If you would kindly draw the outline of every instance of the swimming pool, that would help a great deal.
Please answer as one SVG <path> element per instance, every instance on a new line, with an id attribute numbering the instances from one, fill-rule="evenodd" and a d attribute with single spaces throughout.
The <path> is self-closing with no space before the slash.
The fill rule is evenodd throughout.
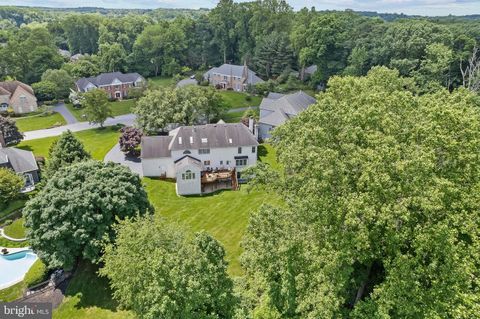
<path id="1" fill-rule="evenodd" d="M 33 264 L 37 259 L 37 255 L 31 250 L 27 250 L 29 249 L 6 255 L 0 255 L 0 289 L 3 289 L 22 281 L 25 275 Z"/>

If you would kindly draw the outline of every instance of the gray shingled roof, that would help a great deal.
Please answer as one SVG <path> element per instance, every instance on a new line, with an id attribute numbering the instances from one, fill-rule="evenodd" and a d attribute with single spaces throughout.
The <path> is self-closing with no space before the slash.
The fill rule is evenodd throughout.
<path id="1" fill-rule="evenodd" d="M 169 148 L 169 145 L 172 139 L 172 136 L 143 136 L 141 143 L 141 158 L 145 159 L 154 158 L 158 158 L 169 157 L 171 156 L 171 152 Z"/>
<path id="2" fill-rule="evenodd" d="M 36 162 L 35 158 L 32 152 L 19 149 L 15 148 L 9 148 L 0 148 L 0 164 L 5 164 L 13 169 L 17 173 L 21 173 L 34 171 L 38 170 L 38 166 Z"/>
<path id="3" fill-rule="evenodd" d="M 259 145 L 255 137 L 243 123 L 229 123 L 227 124 L 211 124 L 196 126 L 185 126 L 177 128 L 172 140 L 170 143 L 170 150 L 183 150 L 190 149 L 213 148 L 235 147 L 244 146 L 252 146 Z"/>
<path id="4" fill-rule="evenodd" d="M 178 171 L 179 170 L 186 166 L 196 166 L 201 170 L 203 169 L 201 161 L 191 156 L 187 155 L 175 161 L 175 167 Z"/>
<path id="5" fill-rule="evenodd" d="M 269 92 L 269 93 L 267 97 L 269 99 L 277 100 L 278 99 L 285 96 L 285 94 L 273 92 Z"/>
<path id="6" fill-rule="evenodd" d="M 312 65 L 304 69 L 305 74 L 310 74 L 310 75 L 314 74 L 317 70 L 318 69 L 317 65 Z"/>
<path id="7" fill-rule="evenodd" d="M 204 78 L 208 78 L 208 75 L 212 73 L 216 73 L 224 75 L 229 75 L 237 77 L 242 77 L 243 75 L 244 66 L 242 65 L 223 64 L 219 67 L 215 67 L 211 69 L 204 74 Z M 255 72 L 249 69 L 248 68 L 248 73 L 247 84 L 252 84 L 252 85 L 263 82 L 263 80 L 257 76 Z"/>
<path id="8" fill-rule="evenodd" d="M 267 98 L 263 99 L 260 105 L 260 109 L 271 111 L 272 112 L 264 116 L 259 119 L 259 123 L 262 123 L 274 126 L 278 126 L 282 124 L 292 117 L 297 115 L 301 112 L 308 108 L 312 103 L 313 105 L 316 101 L 314 98 L 302 91 L 300 91 L 295 93 L 286 95 L 277 99 Z"/>
<path id="9" fill-rule="evenodd" d="M 76 83 L 77 87 L 84 91 L 89 82 L 90 83 L 98 87 L 111 84 L 116 78 L 123 83 L 134 82 L 142 76 L 137 73 L 130 73 L 124 74 L 120 72 L 111 72 L 109 73 L 103 73 L 95 77 L 84 78 L 80 78 Z"/>

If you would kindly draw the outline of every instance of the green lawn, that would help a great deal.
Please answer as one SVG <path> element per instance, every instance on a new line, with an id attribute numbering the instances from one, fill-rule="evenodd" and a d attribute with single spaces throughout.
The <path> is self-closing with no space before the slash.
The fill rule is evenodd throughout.
<path id="1" fill-rule="evenodd" d="M 25 238 L 24 218 L 19 218 L 15 220 L 9 225 L 4 227 L 4 233 L 8 236 L 17 239 Z"/>
<path id="2" fill-rule="evenodd" d="M 18 128 L 21 132 L 50 128 L 56 126 L 60 126 L 66 124 L 66 122 L 62 115 L 56 112 L 51 113 L 53 114 L 45 115 L 44 114 L 26 117 L 16 118 L 15 121 Z"/>
<path id="3" fill-rule="evenodd" d="M 94 318 L 105 319 L 131 319 L 135 318 L 131 312 L 123 310 L 119 310 L 116 302 L 112 300 L 111 293 L 106 278 L 101 278 L 96 275 L 97 267 L 88 263 L 81 263 L 78 268 L 66 291 L 66 297 L 62 304 L 53 312 L 53 318 L 60 319 Z"/>
<path id="4" fill-rule="evenodd" d="M 15 200 L 11 202 L 6 206 L 1 206 L 0 209 L 0 218 L 8 215 L 23 207 L 25 204 L 25 203 L 27 200 L 26 196 L 22 196 L 22 198 Z"/>
<path id="5" fill-rule="evenodd" d="M 244 113 L 244 111 L 241 111 L 237 112 L 225 113 L 225 114 L 222 118 L 225 122 L 230 123 L 236 123 L 240 122 Z"/>
<path id="6" fill-rule="evenodd" d="M 94 159 L 103 160 L 105 156 L 118 141 L 119 135 L 120 135 L 118 126 L 112 126 L 101 129 L 97 128 L 73 133 L 84 145 L 87 151 L 91 154 Z M 59 137 L 49 137 L 27 141 L 23 141 L 16 147 L 23 149 L 33 151 L 36 156 L 41 156 L 48 157 L 48 151 L 52 142 Z"/>
<path id="7" fill-rule="evenodd" d="M 132 109 L 135 104 L 135 100 L 134 99 L 130 99 L 128 100 L 118 101 L 114 101 L 108 102 L 112 110 L 112 115 L 115 116 L 127 114 L 132 113 L 131 109 Z M 69 103 L 70 104 L 66 104 L 66 106 L 73 115 L 78 121 L 86 121 L 84 117 L 83 118 L 84 110 L 81 108 L 77 108 L 73 107 L 73 105 Z"/>
<path id="8" fill-rule="evenodd" d="M 149 87 L 154 89 L 162 87 L 174 86 L 176 84 L 175 83 L 172 77 L 167 77 L 157 76 L 159 77 L 154 77 L 148 78 L 148 81 Z"/>
<path id="9" fill-rule="evenodd" d="M 263 97 L 257 96 L 252 96 L 250 101 L 247 101 L 246 96 L 247 98 L 248 94 L 242 92 L 230 91 L 218 90 L 218 92 L 222 97 L 224 101 L 228 107 L 228 109 L 235 108 L 254 106 L 259 106 L 261 102 L 262 98 Z"/>

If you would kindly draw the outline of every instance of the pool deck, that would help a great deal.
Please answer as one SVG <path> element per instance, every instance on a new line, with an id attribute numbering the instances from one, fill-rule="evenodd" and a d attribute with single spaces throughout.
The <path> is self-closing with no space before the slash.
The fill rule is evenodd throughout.
<path id="1" fill-rule="evenodd" d="M 34 263 L 37 259 L 38 261 L 38 256 L 35 255 L 33 262 L 29 263 L 30 265 L 23 270 L 22 273 L 18 273 L 16 278 L 7 282 L 4 282 L 0 284 L 0 290 L 5 289 L 14 285 L 24 280 L 25 275 Z M 28 248 L 7 248 L 8 250 L 8 254 L 6 255 L 1 254 L 3 255 L 1 256 L 6 256 L 14 254 L 20 252 L 28 250 L 30 251 L 31 250 L 27 247 Z M 0 264 L 3 266 L 7 266 L 6 268 L 11 265 L 6 264 L 3 260 L 0 260 Z M 22 265 L 12 265 L 10 266 L 17 267 Z M 4 248 L 5 247 L 0 247 L 0 250 Z M 17 268 L 13 268 L 17 270 L 19 269 Z M 6 273 L 2 273 L 2 275 L 4 274 Z"/>

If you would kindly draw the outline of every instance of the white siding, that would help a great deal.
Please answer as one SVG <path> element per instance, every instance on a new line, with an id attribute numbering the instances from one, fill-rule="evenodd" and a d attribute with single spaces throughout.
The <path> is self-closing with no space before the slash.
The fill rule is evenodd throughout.
<path id="1" fill-rule="evenodd" d="M 153 177 L 158 177 L 164 174 L 169 178 L 175 178 L 175 172 L 173 160 L 170 158 L 159 158 L 155 159 L 142 159 L 142 167 L 144 176 Z"/>
<path id="2" fill-rule="evenodd" d="M 210 154 L 199 154 L 198 149 L 193 149 L 189 150 L 192 154 L 187 154 L 193 157 L 200 160 L 205 168 L 216 168 L 223 169 L 232 168 L 236 167 L 235 162 L 235 156 L 248 156 L 248 162 L 247 166 L 255 165 L 257 160 L 257 151 L 258 151 L 256 146 L 250 145 L 252 146 L 243 146 L 241 154 L 238 153 L 238 147 L 222 148 L 216 148 L 210 149 Z M 173 162 L 181 158 L 186 155 L 181 151 L 172 151 L 172 155 Z M 246 167 L 237 167 L 237 170 L 240 171 Z M 255 147 L 255 153 L 252 153 L 252 147 Z M 205 161 L 210 161 L 210 165 L 205 164 Z M 229 164 L 226 164 L 228 160 Z"/>
<path id="3" fill-rule="evenodd" d="M 198 166 L 194 165 L 188 165 L 183 167 L 179 170 L 178 170 L 176 174 L 176 190 L 178 195 L 188 195 L 201 194 L 201 172 Z M 195 174 L 195 179 L 183 180 L 181 175 L 183 174 L 188 170 Z"/>

